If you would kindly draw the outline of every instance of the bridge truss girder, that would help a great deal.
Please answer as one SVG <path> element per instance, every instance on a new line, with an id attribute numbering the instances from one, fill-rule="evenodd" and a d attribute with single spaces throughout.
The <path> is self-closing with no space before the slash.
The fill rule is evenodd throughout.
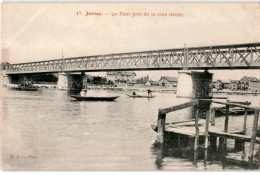
<path id="1" fill-rule="evenodd" d="M 80 72 L 103 71 L 126 70 L 166 70 L 195 69 L 260 69 L 260 43 L 250 43 L 248 44 L 226 45 L 219 46 L 197 47 L 187 48 L 149 51 L 139 52 L 125 53 L 102 55 L 89 56 L 69 58 L 53 60 L 34 62 L 28 63 L 12 64 L 7 67 L 7 74 L 43 73 L 56 72 Z"/>

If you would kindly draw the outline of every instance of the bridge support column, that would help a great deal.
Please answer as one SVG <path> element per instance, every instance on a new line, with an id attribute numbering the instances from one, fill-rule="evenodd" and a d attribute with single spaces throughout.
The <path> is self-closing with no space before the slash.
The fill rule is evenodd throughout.
<path id="1" fill-rule="evenodd" d="M 212 96 L 212 89 L 213 91 L 212 80 L 213 74 L 208 72 L 208 71 L 201 72 L 189 71 L 179 71 L 178 78 L 177 93 L 177 97 L 196 98 L 211 98 Z"/>
<path id="2" fill-rule="evenodd" d="M 9 84 L 11 84 L 11 76 L 10 76 L 6 74 L 6 70 L 3 70 L 1 73 L 2 76 L 1 77 L 2 84 L 5 86 Z"/>
<path id="3" fill-rule="evenodd" d="M 62 90 L 69 90 L 69 84 L 68 75 L 65 73 L 58 73 L 58 76 L 57 89 Z"/>

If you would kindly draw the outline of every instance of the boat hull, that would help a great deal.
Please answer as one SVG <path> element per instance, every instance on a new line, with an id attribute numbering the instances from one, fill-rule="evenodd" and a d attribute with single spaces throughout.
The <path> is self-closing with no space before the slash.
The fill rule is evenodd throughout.
<path id="1" fill-rule="evenodd" d="M 93 96 L 85 97 L 77 95 L 73 95 L 70 97 L 72 97 L 79 101 L 113 101 L 119 97 L 120 96 L 106 97 L 95 97 Z"/>
<path id="2" fill-rule="evenodd" d="M 13 87 L 10 89 L 21 91 L 38 91 L 38 88 L 31 88 L 17 87 Z"/>
<path id="3" fill-rule="evenodd" d="M 156 96 L 147 96 L 137 95 L 133 95 L 125 94 L 129 97 L 134 98 L 154 98 Z"/>

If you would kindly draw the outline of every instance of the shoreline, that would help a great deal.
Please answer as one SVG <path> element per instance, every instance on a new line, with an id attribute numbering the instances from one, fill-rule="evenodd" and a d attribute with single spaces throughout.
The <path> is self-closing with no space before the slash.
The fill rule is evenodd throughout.
<path id="1" fill-rule="evenodd" d="M 171 92 L 175 94 L 176 94 L 177 90 L 177 88 L 162 88 L 160 85 L 159 88 L 155 86 L 150 86 L 144 87 L 146 86 L 141 87 L 131 86 L 122 86 L 116 87 L 112 86 L 100 85 L 88 85 L 87 89 L 90 90 L 101 90 L 120 91 L 128 91 L 132 92 L 134 91 L 141 92 L 145 92 L 149 89 L 150 89 L 154 92 Z M 219 94 L 238 95 L 260 95 L 260 92 L 239 91 L 220 90 L 218 91 L 213 89 L 213 94 Z M 39 88 L 43 88 L 58 89 L 56 84 L 40 84 L 36 83 L 35 86 Z M 4 87 L 8 87 L 10 88 L 14 87 L 18 87 L 18 84 L 3 84 Z"/>

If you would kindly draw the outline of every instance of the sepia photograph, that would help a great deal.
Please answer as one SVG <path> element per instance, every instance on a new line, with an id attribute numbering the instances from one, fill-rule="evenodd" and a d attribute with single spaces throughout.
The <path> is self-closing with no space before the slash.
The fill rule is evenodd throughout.
<path id="1" fill-rule="evenodd" d="M 0 107 L 0 140 L 1 170 L 6 171 L 34 170 L 41 171 L 49 170 L 68 171 L 195 171 L 240 171 L 260 169 L 260 123 L 259 119 L 260 103 L 260 3 L 104 3 L 1 3 L 1 26 Z"/>

